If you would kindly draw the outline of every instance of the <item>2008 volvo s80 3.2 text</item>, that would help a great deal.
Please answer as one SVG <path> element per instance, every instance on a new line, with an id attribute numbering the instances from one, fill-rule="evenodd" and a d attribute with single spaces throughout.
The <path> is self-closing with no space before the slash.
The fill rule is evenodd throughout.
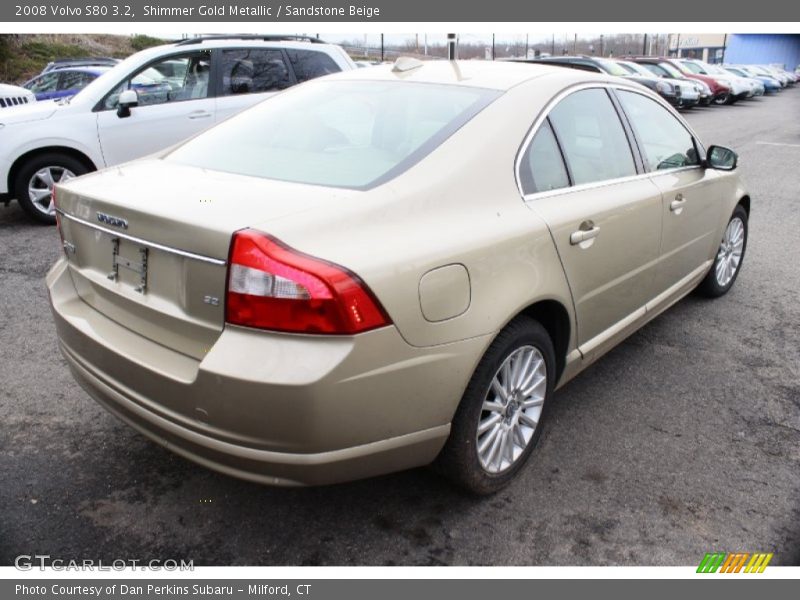
<path id="1" fill-rule="evenodd" d="M 720 146 L 704 147 L 682 118 L 652 92 L 624 79 L 549 66 L 401 60 L 394 65 L 334 75 L 292 88 L 163 153 L 58 184 L 55 202 L 64 254 L 46 277 L 60 344 L 77 381 L 103 406 L 141 432 L 200 464 L 253 481 L 284 485 L 340 482 L 432 463 L 459 484 L 479 494 L 498 490 L 519 472 L 536 444 L 555 390 L 640 326 L 697 287 L 710 297 L 727 293 L 737 277 L 745 251 L 750 200 L 736 173 L 736 153 Z"/>

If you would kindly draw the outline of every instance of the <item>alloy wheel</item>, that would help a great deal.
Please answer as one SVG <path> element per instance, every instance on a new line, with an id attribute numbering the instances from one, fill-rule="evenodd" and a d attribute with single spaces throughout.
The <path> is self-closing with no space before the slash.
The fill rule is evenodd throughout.
<path id="1" fill-rule="evenodd" d="M 518 348 L 505 359 L 493 377 L 489 389 L 485 395 L 476 435 L 478 457 L 482 468 L 489 473 L 496 474 L 507 470 L 519 459 L 531 441 L 541 416 L 547 388 L 547 369 L 543 355 L 536 347 L 528 345 Z"/>
<path id="2" fill-rule="evenodd" d="M 76 176 L 72 171 L 64 167 L 54 165 L 44 167 L 34 173 L 28 184 L 28 192 L 31 203 L 36 209 L 44 214 L 51 215 L 54 213 L 54 209 L 52 197 L 53 188 L 54 184 L 64 182 Z"/>
<path id="3" fill-rule="evenodd" d="M 734 277 L 739 267 L 743 253 L 745 228 L 742 220 L 738 217 L 734 217 L 729 223 L 725 231 L 716 259 L 715 271 L 717 283 L 722 287 L 727 286 Z"/>

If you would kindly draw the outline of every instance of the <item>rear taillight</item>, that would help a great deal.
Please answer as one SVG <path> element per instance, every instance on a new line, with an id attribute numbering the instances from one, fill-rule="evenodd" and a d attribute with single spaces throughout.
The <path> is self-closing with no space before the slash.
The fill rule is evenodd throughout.
<path id="1" fill-rule="evenodd" d="M 234 234 L 230 254 L 226 303 L 226 322 L 236 325 L 287 332 L 327 334 L 355 334 L 390 324 L 390 320 L 377 300 L 357 275 L 340 266 L 304 254 L 290 248 L 271 236 L 252 230 L 243 230 Z"/>

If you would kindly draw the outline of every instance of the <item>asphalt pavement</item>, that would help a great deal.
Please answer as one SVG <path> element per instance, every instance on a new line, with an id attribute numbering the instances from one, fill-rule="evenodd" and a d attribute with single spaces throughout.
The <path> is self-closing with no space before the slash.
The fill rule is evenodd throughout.
<path id="1" fill-rule="evenodd" d="M 182 559 L 210 565 L 692 565 L 710 551 L 775 552 L 772 564 L 800 564 L 800 133 L 800 86 L 772 97 L 686 112 L 687 118 L 705 142 L 730 146 L 740 153 L 740 169 L 753 197 L 749 243 L 741 275 L 729 295 L 713 301 L 689 296 L 627 340 L 558 393 L 536 454 L 516 482 L 497 496 L 481 499 L 466 496 L 425 468 L 326 488 L 277 489 L 235 480 L 193 464 L 152 443 L 101 409 L 73 380 L 58 350 L 43 278 L 60 253 L 56 229 L 34 225 L 14 203 L 0 211 L 0 565 L 12 565 L 17 555 L 45 554 L 62 559 Z"/>

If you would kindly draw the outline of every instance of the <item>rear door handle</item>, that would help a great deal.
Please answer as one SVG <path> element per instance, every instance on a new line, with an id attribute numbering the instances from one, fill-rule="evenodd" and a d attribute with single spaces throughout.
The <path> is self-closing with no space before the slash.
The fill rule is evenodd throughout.
<path id="1" fill-rule="evenodd" d="M 202 110 L 197 110 L 188 114 L 188 119 L 198 119 L 211 117 L 212 113 L 208 111 Z"/>
<path id="2" fill-rule="evenodd" d="M 670 210 L 673 212 L 679 213 L 680 211 L 686 203 L 686 200 L 680 192 L 675 197 L 675 198 L 670 204 Z"/>
<path id="3" fill-rule="evenodd" d="M 599 235 L 600 228 L 591 221 L 588 220 L 581 223 L 579 230 L 570 234 L 570 243 L 573 245 L 577 245 L 583 242 L 594 238 Z"/>

